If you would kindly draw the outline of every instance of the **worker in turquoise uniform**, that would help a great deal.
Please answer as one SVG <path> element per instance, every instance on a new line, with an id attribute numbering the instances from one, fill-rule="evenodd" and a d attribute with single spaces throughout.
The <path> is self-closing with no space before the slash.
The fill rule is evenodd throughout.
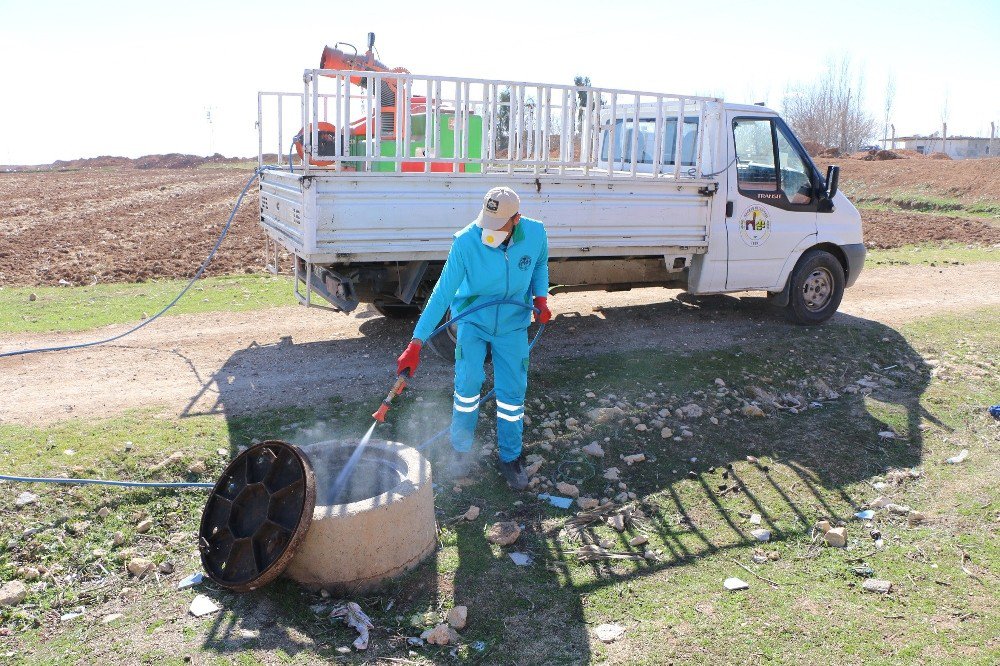
<path id="1" fill-rule="evenodd" d="M 481 213 L 475 220 L 456 234 L 445 265 L 414 331 L 413 339 L 398 360 L 398 373 L 416 371 L 422 346 L 450 308 L 453 316 L 476 305 L 497 300 L 512 300 L 532 305 L 538 310 L 536 321 L 546 324 L 552 316 L 547 304 L 548 280 L 548 242 L 543 223 L 521 216 L 519 196 L 508 187 L 496 187 L 486 193 Z M 487 350 L 491 351 L 494 371 L 499 459 L 499 468 L 510 486 L 518 491 L 527 487 L 528 481 L 521 459 L 523 425 L 529 356 L 527 329 L 531 321 L 532 310 L 514 305 L 507 304 L 480 309 L 459 321 L 455 357 L 455 388 L 450 436 L 454 454 L 453 467 L 458 471 L 470 464 L 474 430 L 479 417 L 481 388 L 485 378 L 484 366 Z"/>

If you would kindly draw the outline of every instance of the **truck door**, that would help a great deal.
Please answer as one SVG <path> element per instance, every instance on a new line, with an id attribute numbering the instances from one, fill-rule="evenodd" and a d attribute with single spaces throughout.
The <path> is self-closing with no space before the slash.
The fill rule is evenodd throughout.
<path id="1" fill-rule="evenodd" d="M 777 290 L 782 269 L 790 255 L 810 236 L 816 237 L 818 199 L 814 172 L 797 141 L 781 120 L 773 116 L 731 111 L 728 115 L 731 132 L 729 136 L 731 165 L 728 170 L 727 222 L 728 264 L 726 290 L 757 289 Z"/>

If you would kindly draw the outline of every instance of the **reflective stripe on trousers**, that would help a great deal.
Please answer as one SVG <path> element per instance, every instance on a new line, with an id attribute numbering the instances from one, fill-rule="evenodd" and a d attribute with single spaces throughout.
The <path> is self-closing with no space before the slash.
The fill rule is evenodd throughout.
<path id="1" fill-rule="evenodd" d="M 485 377 L 484 364 L 488 347 L 492 351 L 496 404 L 498 447 L 501 460 L 509 461 L 521 455 L 525 394 L 527 386 L 528 348 L 527 330 L 521 330 L 501 336 L 490 335 L 471 323 L 459 323 L 455 368 L 455 386 L 451 440 L 454 450 L 462 452 L 471 450 L 474 433 L 480 410 L 476 407 Z"/>

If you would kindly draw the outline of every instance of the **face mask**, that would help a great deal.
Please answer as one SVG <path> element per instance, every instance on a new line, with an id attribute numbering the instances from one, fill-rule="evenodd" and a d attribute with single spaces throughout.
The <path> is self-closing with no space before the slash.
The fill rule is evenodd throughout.
<path id="1" fill-rule="evenodd" d="M 483 227 L 481 234 L 481 239 L 484 244 L 492 248 L 497 248 L 501 245 L 508 235 L 507 232 L 502 231 L 490 230 Z"/>

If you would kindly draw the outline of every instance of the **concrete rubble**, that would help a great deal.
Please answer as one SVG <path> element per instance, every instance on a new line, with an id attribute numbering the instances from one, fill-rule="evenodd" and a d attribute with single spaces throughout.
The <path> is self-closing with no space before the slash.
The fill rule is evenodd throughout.
<path id="1" fill-rule="evenodd" d="M 824 533 L 823 536 L 826 542 L 831 546 L 841 548 L 846 547 L 847 541 L 846 528 L 842 527 L 832 528 Z"/>

